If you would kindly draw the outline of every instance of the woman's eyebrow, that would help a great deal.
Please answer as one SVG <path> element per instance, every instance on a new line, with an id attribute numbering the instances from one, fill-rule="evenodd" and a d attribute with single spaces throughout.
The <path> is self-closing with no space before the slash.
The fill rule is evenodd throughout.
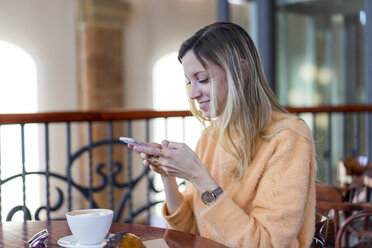
<path id="1" fill-rule="evenodd" d="M 193 72 L 192 76 L 195 77 L 199 74 L 204 72 L 206 71 L 198 71 L 194 73 Z M 184 74 L 187 79 L 189 80 L 188 76 L 185 74 Z"/>
<path id="2" fill-rule="evenodd" d="M 196 75 L 197 75 L 197 74 L 205 72 L 204 69 L 203 71 L 199 71 L 193 74 Z"/>
<path id="3" fill-rule="evenodd" d="M 195 77 L 199 74 L 205 72 L 204 69 L 203 71 L 199 71 L 194 73 L 193 76 Z"/>

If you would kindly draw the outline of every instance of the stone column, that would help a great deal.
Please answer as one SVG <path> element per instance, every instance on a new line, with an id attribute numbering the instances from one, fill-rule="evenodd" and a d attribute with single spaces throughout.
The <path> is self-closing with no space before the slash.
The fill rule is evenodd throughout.
<path id="1" fill-rule="evenodd" d="M 80 72 L 81 108 L 85 110 L 94 109 L 101 109 L 122 106 L 123 72 L 123 29 L 129 8 L 127 4 L 119 0 L 79 0 L 79 20 L 78 24 L 79 48 L 80 59 L 79 60 Z"/>
<path id="2" fill-rule="evenodd" d="M 78 0 L 78 21 L 77 30 L 78 34 L 79 76 L 80 98 L 80 106 L 82 110 L 97 110 L 118 107 L 122 107 L 123 99 L 123 31 L 129 8 L 128 4 L 119 0 Z M 106 165 L 105 173 L 107 173 L 108 160 L 107 157 L 107 147 L 96 149 L 93 150 L 93 170 L 97 164 L 102 163 Z M 92 135 L 93 142 L 100 140 L 107 139 L 107 123 L 97 124 L 93 124 Z M 88 186 L 88 158 L 85 156 L 80 164 L 81 168 L 80 172 L 83 184 Z M 94 196 L 94 200 L 102 207 L 109 207 L 107 192 Z M 124 148 L 115 148 L 114 153 L 114 161 L 124 161 Z M 82 145 L 88 144 L 88 130 L 85 125 L 81 130 L 82 135 L 81 139 Z M 124 133 L 123 126 L 114 126 L 113 137 L 119 137 Z M 120 196 L 122 192 L 115 192 L 114 201 L 114 207 L 117 200 Z M 93 178 L 93 184 L 96 185 L 100 182 L 95 174 Z M 84 203 L 80 203 L 85 207 L 90 207 Z"/>

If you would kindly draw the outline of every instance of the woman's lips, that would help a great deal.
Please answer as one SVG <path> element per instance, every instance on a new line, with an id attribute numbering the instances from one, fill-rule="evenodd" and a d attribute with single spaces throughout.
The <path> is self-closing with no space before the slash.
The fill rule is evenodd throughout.
<path id="1" fill-rule="evenodd" d="M 199 103 L 199 106 L 201 110 L 206 111 L 209 109 L 209 99 L 208 101 L 204 101 Z"/>

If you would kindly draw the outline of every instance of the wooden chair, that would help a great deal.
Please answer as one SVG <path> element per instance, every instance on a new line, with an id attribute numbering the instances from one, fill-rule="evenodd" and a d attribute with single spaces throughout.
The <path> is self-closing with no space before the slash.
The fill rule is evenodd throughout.
<path id="1" fill-rule="evenodd" d="M 372 247 L 372 206 L 370 206 L 370 211 L 365 211 L 352 215 L 345 220 L 342 225 L 336 237 L 335 248 L 357 248 Z M 352 244 L 349 244 L 349 240 L 353 240 Z M 346 239 L 348 242 L 345 242 Z"/>
<path id="2" fill-rule="evenodd" d="M 358 156 L 354 157 L 346 158 L 342 160 L 343 164 L 345 167 L 347 175 L 354 176 L 360 176 L 367 170 L 372 169 L 372 164 L 366 156 Z"/>
<path id="3" fill-rule="evenodd" d="M 372 212 L 372 207 L 371 203 L 355 203 L 344 201 L 343 194 L 335 187 L 330 185 L 324 184 L 316 184 L 316 206 L 317 212 L 330 218 L 333 219 L 333 225 L 335 236 L 337 236 L 341 225 L 347 218 L 363 211 L 371 210 Z M 349 235 L 345 235 L 343 238 L 344 244 L 349 244 Z M 349 232 L 353 233 L 358 231 L 353 231 L 350 226 L 347 228 Z"/>
<path id="4" fill-rule="evenodd" d="M 370 202 L 371 198 L 371 186 L 367 183 L 372 176 L 372 162 L 365 156 L 358 156 L 354 157 L 344 158 L 340 164 L 345 168 L 347 175 L 352 177 L 352 183 L 345 185 L 345 198 L 350 202 Z M 365 197 L 358 197 L 359 193 L 364 191 Z M 363 200 L 359 199 L 362 198 Z"/>
<path id="5" fill-rule="evenodd" d="M 316 207 L 317 213 L 321 214 L 321 215 L 329 217 L 333 219 L 334 228 L 334 232 L 337 233 L 339 227 L 340 219 L 340 214 L 339 210 L 343 201 L 343 196 L 341 192 L 334 187 L 330 185 L 326 184 L 317 184 L 316 187 Z"/>

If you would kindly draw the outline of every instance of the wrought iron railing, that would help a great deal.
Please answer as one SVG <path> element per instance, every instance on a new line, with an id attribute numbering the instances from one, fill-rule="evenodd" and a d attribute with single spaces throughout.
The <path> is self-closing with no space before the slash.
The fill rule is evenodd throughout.
<path id="1" fill-rule="evenodd" d="M 175 139 L 171 133 L 183 134 L 178 139 L 191 143 L 188 139 L 192 134 L 198 136 L 201 129 L 189 124 L 191 117 L 189 111 L 164 111 L 112 109 L 114 110 L 63 112 L 24 114 L 0 114 L 0 220 L 14 220 L 19 214 L 23 220 L 40 219 L 55 219 L 64 218 L 64 213 L 72 209 L 105 207 L 115 210 L 114 221 L 135 222 L 149 222 L 163 196 L 161 188 L 157 184 L 155 175 L 146 167 L 141 165 L 141 159 L 118 140 L 118 136 L 132 136 L 145 141 L 153 140 L 156 134 L 161 133 L 161 138 Z M 336 183 L 337 160 L 356 155 L 372 156 L 372 105 L 356 106 L 326 106 L 314 108 L 287 108 L 291 112 L 297 114 L 307 122 L 313 133 L 318 155 L 318 179 L 332 184 Z M 15 160 L 7 160 L 10 143 L 18 140 L 19 145 Z M 36 166 L 29 168 L 32 147 L 41 147 L 37 152 Z M 30 132 L 28 127 L 36 124 L 36 135 L 33 139 L 27 136 Z M 9 195 L 18 198 L 13 205 L 9 207 Z M 14 136 L 8 132 L 8 128 L 13 128 Z M 30 187 L 37 187 L 30 193 Z"/>
<path id="2" fill-rule="evenodd" d="M 312 130 L 317 153 L 318 169 L 318 173 L 317 177 L 320 182 L 331 184 L 338 184 L 338 177 L 339 161 L 347 157 L 352 157 L 362 155 L 372 158 L 372 105 L 345 105 L 343 106 L 328 106 L 301 108 L 286 108 L 291 112 L 297 114 L 305 120 Z"/>

